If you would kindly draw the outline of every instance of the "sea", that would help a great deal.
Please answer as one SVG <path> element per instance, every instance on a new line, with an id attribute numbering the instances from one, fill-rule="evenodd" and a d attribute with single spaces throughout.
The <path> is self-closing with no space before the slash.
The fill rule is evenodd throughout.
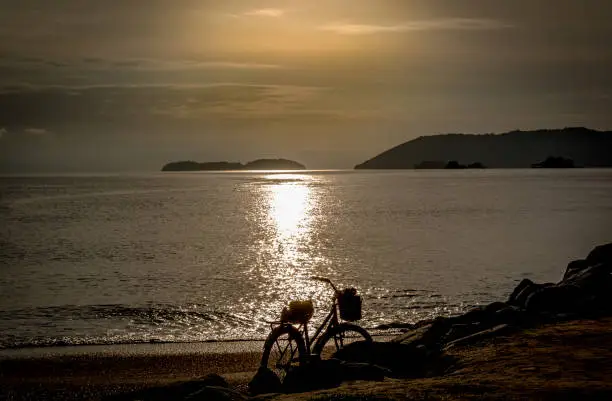
<path id="1" fill-rule="evenodd" d="M 585 257 L 594 246 L 612 241 L 612 169 L 527 170 L 489 170 L 476 170 L 196 172 L 107 175 L 99 174 L 20 176 L 0 176 L 0 349 L 102 344 L 175 343 L 264 339 L 289 300 L 312 299 L 316 308 L 315 325 L 330 309 L 333 292 L 328 284 L 312 280 L 312 276 L 326 276 L 340 288 L 355 287 L 363 301 L 363 318 L 358 324 L 377 334 L 381 326 L 393 322 L 412 323 L 425 319 L 459 314 L 476 306 L 506 299 L 518 282 L 526 277 L 539 283 L 560 281 L 568 262 Z"/>

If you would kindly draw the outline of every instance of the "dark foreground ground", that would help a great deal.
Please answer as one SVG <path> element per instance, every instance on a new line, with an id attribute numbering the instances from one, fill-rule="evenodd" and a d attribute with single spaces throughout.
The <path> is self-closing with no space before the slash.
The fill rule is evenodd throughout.
<path id="1" fill-rule="evenodd" d="M 557 400 L 562 399 L 612 399 L 612 318 L 597 320 L 581 320 L 544 326 L 505 336 L 500 336 L 469 346 L 453 348 L 446 353 L 457 359 L 444 376 L 424 379 L 386 379 L 382 382 L 351 382 L 334 389 L 298 394 L 258 396 L 259 400 L 392 400 L 525 399 Z M 227 379 L 230 385 L 241 391 L 246 391 L 246 384 L 256 370 L 260 356 L 259 352 L 248 352 L 159 355 L 86 355 L 33 357 L 0 360 L 0 399 L 17 400 L 94 400 L 145 388 L 171 385 L 178 382 L 193 380 L 209 373 L 218 373 Z"/>

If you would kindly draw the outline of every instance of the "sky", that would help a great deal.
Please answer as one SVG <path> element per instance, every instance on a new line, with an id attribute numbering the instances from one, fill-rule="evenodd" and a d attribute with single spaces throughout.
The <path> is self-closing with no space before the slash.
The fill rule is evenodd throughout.
<path id="1" fill-rule="evenodd" d="M 245 162 L 259 158 L 290 158 L 314 168 L 350 168 L 393 146 L 419 136 L 443 133 L 484 133 L 572 126 L 612 129 L 612 1 L 606 0 L 269 0 L 0 0 L 0 172 L 127 171 L 157 171 L 168 161 L 180 160 Z"/>

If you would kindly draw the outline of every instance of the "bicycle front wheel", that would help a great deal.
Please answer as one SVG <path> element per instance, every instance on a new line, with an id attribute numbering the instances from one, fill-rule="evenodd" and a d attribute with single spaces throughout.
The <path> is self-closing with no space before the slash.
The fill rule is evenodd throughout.
<path id="1" fill-rule="evenodd" d="M 326 331 L 317 341 L 313 349 L 313 354 L 319 355 L 320 359 L 330 359 L 338 351 L 350 344 L 355 342 L 364 341 L 369 344 L 373 342 L 371 335 L 363 328 L 354 324 L 342 323 Z"/>
<path id="2" fill-rule="evenodd" d="M 266 367 L 276 374 L 280 380 L 282 382 L 290 369 L 299 365 L 307 362 L 307 353 L 305 343 L 302 335 L 296 328 L 290 325 L 282 325 L 275 328 L 270 334 L 266 340 L 260 366 Z"/>

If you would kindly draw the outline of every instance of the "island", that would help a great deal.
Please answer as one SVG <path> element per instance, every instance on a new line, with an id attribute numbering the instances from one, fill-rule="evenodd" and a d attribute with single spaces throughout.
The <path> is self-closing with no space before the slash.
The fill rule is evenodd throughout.
<path id="1" fill-rule="evenodd" d="M 161 170 L 165 172 L 176 171 L 220 171 L 243 170 L 303 170 L 307 167 L 298 162 L 286 159 L 259 159 L 247 163 L 220 161 L 222 162 L 206 162 L 184 161 L 170 162 L 163 166 Z"/>
<path id="2" fill-rule="evenodd" d="M 467 165 L 459 163 L 457 160 L 451 160 L 447 162 L 439 161 L 423 161 L 419 163 L 414 165 L 414 169 L 483 169 L 487 168 L 483 163 L 479 162 L 475 162 L 467 164 Z"/>
<path id="3" fill-rule="evenodd" d="M 543 161 L 538 163 L 532 164 L 532 168 L 575 168 L 574 161 L 570 159 L 562 157 L 557 157 L 551 156 Z"/>
<path id="4" fill-rule="evenodd" d="M 500 134 L 446 134 L 422 136 L 389 149 L 355 166 L 355 169 L 403 169 L 444 168 L 447 162 L 455 160 L 474 161 L 472 168 L 483 168 L 479 165 L 491 168 L 529 168 L 537 161 L 544 160 L 551 155 L 561 155 L 565 158 L 570 159 L 577 165 L 583 167 L 612 167 L 612 131 L 601 131 L 580 127 L 570 127 L 561 129 L 544 129 L 532 131 L 513 131 Z"/>

